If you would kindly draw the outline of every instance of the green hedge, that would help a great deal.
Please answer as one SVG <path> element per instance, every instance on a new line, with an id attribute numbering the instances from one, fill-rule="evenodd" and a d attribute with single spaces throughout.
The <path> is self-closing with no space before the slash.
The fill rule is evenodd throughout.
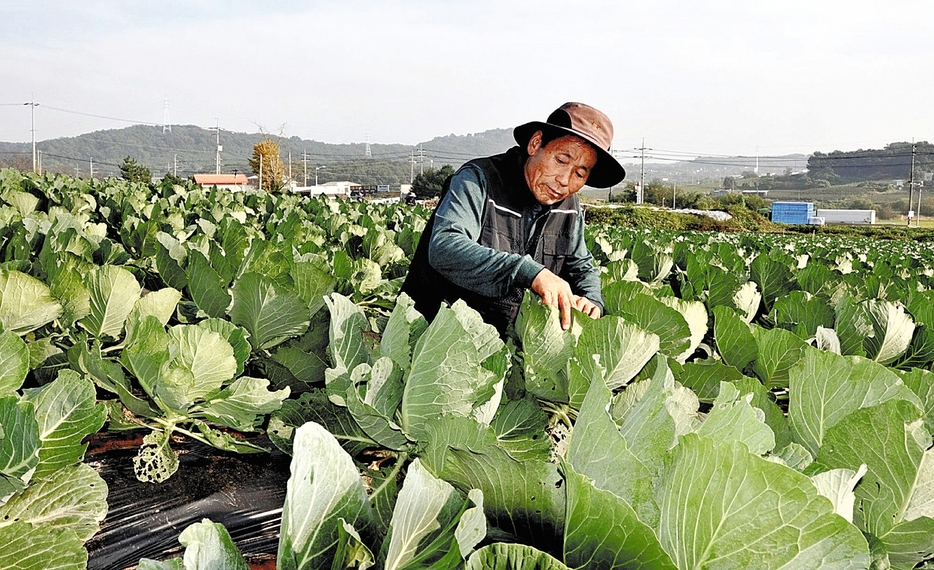
<path id="1" fill-rule="evenodd" d="M 674 212 L 643 206 L 626 206 L 613 208 L 603 207 L 592 207 L 587 209 L 586 218 L 589 223 L 660 230 L 711 231 L 725 232 L 748 231 L 779 231 L 779 225 L 773 224 L 760 214 L 740 205 L 729 205 L 726 210 L 733 217 L 729 220 L 720 221 L 706 215 Z"/>

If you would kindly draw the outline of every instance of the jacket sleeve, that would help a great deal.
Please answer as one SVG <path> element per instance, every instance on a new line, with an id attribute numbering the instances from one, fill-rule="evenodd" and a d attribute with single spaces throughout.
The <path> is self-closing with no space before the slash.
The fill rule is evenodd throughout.
<path id="1" fill-rule="evenodd" d="M 533 279 L 544 267 L 529 256 L 498 251 L 479 244 L 484 212 L 487 200 L 486 183 L 482 173 L 476 168 L 468 164 L 461 168 L 451 179 L 448 192 L 443 197 L 436 210 L 433 230 L 429 240 L 428 259 L 431 266 L 449 280 L 467 289 L 486 296 L 499 297 L 506 295 L 513 287 L 529 287 Z"/>
<path id="2" fill-rule="evenodd" d="M 575 225 L 571 245 L 571 250 L 565 260 L 561 276 L 570 283 L 573 292 L 577 295 L 585 297 L 599 306 L 602 314 L 606 312 L 602 292 L 600 273 L 599 268 L 594 265 L 592 254 L 588 250 L 584 236 L 584 219 L 583 212 L 580 212 Z"/>

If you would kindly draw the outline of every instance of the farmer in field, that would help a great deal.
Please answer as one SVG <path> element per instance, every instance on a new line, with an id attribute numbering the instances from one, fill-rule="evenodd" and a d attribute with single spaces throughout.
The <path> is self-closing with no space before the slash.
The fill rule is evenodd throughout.
<path id="1" fill-rule="evenodd" d="M 468 162 L 445 182 L 440 201 L 423 233 L 402 290 L 414 298 L 417 309 L 431 321 L 443 302 L 450 303 L 462 298 L 503 334 L 516 317 L 525 289 L 535 291 L 546 305 L 558 306 L 562 328 L 570 327 L 572 307 L 597 319 L 604 311 L 599 273 L 585 244 L 583 216 L 577 192 L 586 184 L 599 188 L 611 187 L 624 179 L 625 170 L 609 152 L 614 130 L 607 115 L 582 103 L 566 103 L 553 112 L 545 122 L 532 121 L 514 128 L 515 146 L 505 153 Z"/>

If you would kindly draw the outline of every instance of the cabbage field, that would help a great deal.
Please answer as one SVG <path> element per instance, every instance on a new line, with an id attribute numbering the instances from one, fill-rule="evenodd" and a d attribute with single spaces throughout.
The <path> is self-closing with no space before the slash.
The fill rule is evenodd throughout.
<path id="1" fill-rule="evenodd" d="M 607 315 L 597 321 L 578 313 L 570 330 L 562 332 L 554 309 L 527 295 L 513 334 L 505 341 L 470 308 L 457 302 L 428 323 L 398 290 L 429 213 L 422 207 L 199 189 L 192 185 L 156 186 L 0 170 L 0 542 L 0 567 L 11 569 L 84 569 L 89 563 L 87 545 L 108 515 L 108 486 L 86 458 L 89 438 L 122 431 L 143 434 L 131 468 L 155 492 L 181 470 L 177 446 L 184 440 L 232 454 L 265 454 L 278 449 L 292 456 L 275 560 L 279 569 L 835 568 L 934 568 L 934 246 L 923 242 L 733 233 L 671 233 L 589 225 L 587 240 L 603 275 Z M 225 527 L 207 519 L 178 530 L 182 556 L 138 560 L 142 570 L 249 569 L 249 563 Z"/>

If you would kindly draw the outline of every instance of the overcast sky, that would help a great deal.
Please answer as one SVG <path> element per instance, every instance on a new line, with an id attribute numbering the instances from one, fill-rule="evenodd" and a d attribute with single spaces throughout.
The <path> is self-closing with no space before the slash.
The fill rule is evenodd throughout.
<path id="1" fill-rule="evenodd" d="M 930 0 L 873 2 L 833 0 L 732 1 L 524 0 L 355 0 L 258 2 L 254 0 L 43 1 L 3 0 L 0 9 L 0 140 L 21 142 L 31 139 L 29 101 L 35 101 L 36 139 L 41 140 L 142 123 L 162 125 L 168 100 L 170 122 L 244 132 L 267 132 L 333 143 L 366 142 L 415 144 L 441 135 L 474 133 L 543 119 L 564 101 L 583 101 L 604 110 L 615 122 L 615 150 L 628 151 L 644 144 L 658 155 L 769 155 L 882 147 L 891 141 L 934 140 L 934 3 Z"/>

